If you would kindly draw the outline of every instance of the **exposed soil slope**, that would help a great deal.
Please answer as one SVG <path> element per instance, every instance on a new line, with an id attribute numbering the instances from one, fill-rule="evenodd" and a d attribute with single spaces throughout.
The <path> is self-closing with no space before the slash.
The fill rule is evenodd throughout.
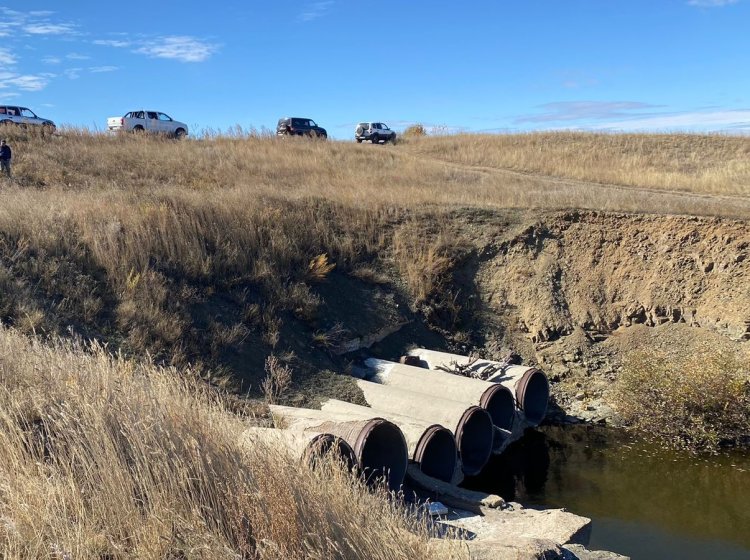
<path id="1" fill-rule="evenodd" d="M 501 244 L 495 257 L 487 261 L 477 274 L 477 283 L 481 296 L 493 310 L 506 314 L 509 307 L 518 315 L 519 325 L 535 342 L 544 342 L 572 333 L 576 326 L 593 333 L 608 333 L 619 327 L 641 323 L 652 327 L 668 322 L 681 322 L 718 331 L 736 340 L 750 339 L 750 228 L 743 222 L 698 218 L 620 215 L 578 212 L 552 215 L 531 225 L 516 237 Z"/>

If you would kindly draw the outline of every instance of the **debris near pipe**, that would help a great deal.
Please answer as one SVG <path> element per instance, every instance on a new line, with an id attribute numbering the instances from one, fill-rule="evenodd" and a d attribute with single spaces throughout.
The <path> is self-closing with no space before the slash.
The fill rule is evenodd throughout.
<path id="1" fill-rule="evenodd" d="M 436 365 L 434 369 L 447 372 L 456 375 L 488 381 L 498 373 L 512 365 L 522 365 L 522 357 L 511 350 L 500 361 L 489 364 L 484 363 L 478 355 L 474 354 L 470 354 L 466 357 L 466 361 L 453 360 L 447 365 L 442 364 Z M 418 356 L 405 356 L 401 359 L 406 359 L 415 358 L 421 362 Z"/>
<path id="2" fill-rule="evenodd" d="M 483 514 L 486 508 L 496 509 L 505 507 L 505 501 L 500 496 L 463 489 L 428 476 L 418 469 L 410 466 L 407 471 L 407 479 L 412 488 L 419 489 L 430 493 L 434 499 L 448 506 L 462 509 L 479 514 Z"/>
<path id="3" fill-rule="evenodd" d="M 545 417 L 549 399 L 549 383 L 545 374 L 539 369 L 507 362 L 500 362 L 418 348 L 410 351 L 409 355 L 418 357 L 423 364 L 431 370 L 439 370 L 486 379 L 487 381 L 504 385 L 513 391 L 516 399 L 517 407 L 523 412 L 523 416 L 528 426 L 534 427 L 539 425 Z"/>

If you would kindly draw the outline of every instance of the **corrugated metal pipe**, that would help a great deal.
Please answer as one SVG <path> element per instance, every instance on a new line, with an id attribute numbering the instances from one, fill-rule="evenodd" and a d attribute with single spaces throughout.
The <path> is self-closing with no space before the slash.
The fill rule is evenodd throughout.
<path id="1" fill-rule="evenodd" d="M 518 365 L 509 365 L 501 362 L 479 359 L 475 359 L 466 356 L 418 348 L 410 351 L 409 355 L 418 357 L 422 365 L 432 370 L 455 371 L 461 371 L 478 376 L 487 381 L 500 384 L 512 390 L 515 396 L 517 407 L 522 411 L 526 423 L 531 426 L 538 426 L 545 417 L 549 399 L 549 383 L 545 374 L 537 368 Z"/>
<path id="2" fill-rule="evenodd" d="M 384 478 L 390 490 L 399 490 L 404 480 L 408 463 L 408 449 L 403 433 L 396 425 L 382 418 L 376 417 L 365 419 L 343 418 L 333 418 L 331 414 L 317 410 L 271 405 L 270 409 L 277 426 L 295 431 L 323 433 L 331 434 L 342 439 L 351 446 L 355 454 L 359 468 L 366 481 L 371 482 Z"/>
<path id="3" fill-rule="evenodd" d="M 455 440 L 451 431 L 441 425 L 398 414 L 366 407 L 334 399 L 330 399 L 322 404 L 322 411 L 343 417 L 366 418 L 374 416 L 382 417 L 397 425 L 401 430 L 406 440 L 410 458 L 419 465 L 420 470 L 428 476 L 446 482 L 452 482 L 457 473 L 459 465 L 457 448 Z"/>
<path id="4" fill-rule="evenodd" d="M 479 473 L 486 463 L 492 453 L 494 438 L 494 428 L 489 413 L 478 406 L 469 406 L 460 402 L 362 380 L 356 381 L 369 405 L 375 409 L 405 415 L 445 426 L 452 430 L 456 441 L 464 473 L 471 476 Z"/>

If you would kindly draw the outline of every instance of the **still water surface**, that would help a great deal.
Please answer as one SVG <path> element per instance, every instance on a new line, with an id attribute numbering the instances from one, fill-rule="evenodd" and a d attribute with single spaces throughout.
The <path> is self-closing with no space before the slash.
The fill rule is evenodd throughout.
<path id="1" fill-rule="evenodd" d="M 563 427 L 545 427 L 529 434 L 500 457 L 495 457 L 480 476 L 467 480 L 466 487 L 500 494 L 506 499 L 532 506 L 563 507 L 572 512 L 592 518 L 592 530 L 589 548 L 610 550 L 631 556 L 634 560 L 697 559 L 750 560 L 750 453 L 726 453 L 713 457 L 697 457 L 661 450 L 649 444 L 637 441 L 619 431 L 593 426 L 567 426 Z"/>

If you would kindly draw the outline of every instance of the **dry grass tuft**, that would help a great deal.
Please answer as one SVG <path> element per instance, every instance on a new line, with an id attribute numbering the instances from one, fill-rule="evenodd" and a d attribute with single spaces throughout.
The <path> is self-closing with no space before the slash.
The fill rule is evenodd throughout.
<path id="1" fill-rule="evenodd" d="M 265 370 L 267 375 L 262 384 L 262 389 L 265 399 L 268 404 L 275 404 L 279 403 L 280 399 L 291 385 L 293 376 L 291 368 L 283 364 L 276 356 L 272 355 L 265 360 Z"/>
<path id="2" fill-rule="evenodd" d="M 423 137 L 427 135 L 426 128 L 421 124 L 414 124 L 407 127 L 403 132 L 401 136 L 406 139 Z"/>
<path id="3" fill-rule="evenodd" d="M 333 269 L 336 267 L 336 263 L 331 263 L 327 254 L 321 254 L 312 259 L 309 263 L 307 269 L 306 280 L 314 282 L 321 282 L 325 280 Z"/>
<path id="4" fill-rule="evenodd" d="M 684 354 L 645 351 L 629 356 L 617 381 L 614 396 L 618 411 L 625 423 L 633 427 L 647 437 L 653 437 L 670 446 L 695 451 L 715 451 L 722 444 L 740 441 L 750 435 L 750 370 L 745 359 L 721 348 L 706 345 Z"/>

